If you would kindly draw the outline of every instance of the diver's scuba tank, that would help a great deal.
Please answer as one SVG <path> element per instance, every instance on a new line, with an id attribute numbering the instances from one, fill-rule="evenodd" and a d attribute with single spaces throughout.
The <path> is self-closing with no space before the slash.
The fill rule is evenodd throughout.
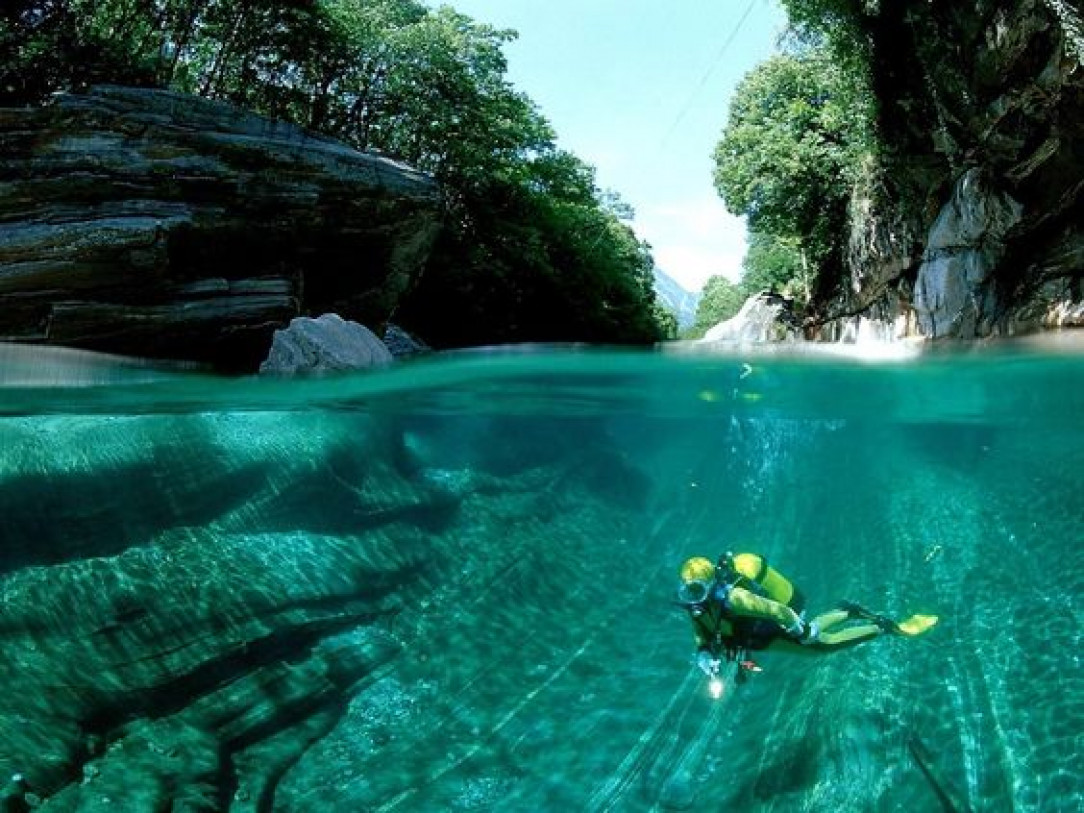
<path id="1" fill-rule="evenodd" d="M 735 553 L 728 552 L 719 558 L 717 566 L 717 579 L 722 583 L 741 587 L 785 605 L 800 615 L 804 610 L 806 605 L 805 596 L 783 575 L 769 565 L 764 557 L 754 553 Z"/>

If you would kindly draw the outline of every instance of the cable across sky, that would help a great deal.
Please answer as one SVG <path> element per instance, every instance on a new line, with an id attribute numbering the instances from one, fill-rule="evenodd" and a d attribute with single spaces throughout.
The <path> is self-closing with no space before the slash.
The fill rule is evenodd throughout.
<path id="1" fill-rule="evenodd" d="M 516 30 L 520 37 L 506 47 L 510 81 L 533 100 L 557 131 L 559 144 L 596 168 L 599 187 L 612 190 L 635 209 L 634 229 L 649 243 L 658 266 L 690 291 L 699 290 L 709 277 L 718 273 L 737 280 L 746 246 L 744 220 L 728 214 L 714 189 L 712 154 L 726 122 L 730 97 L 745 74 L 772 54 L 786 18 L 774 0 L 744 0 L 736 17 L 736 2 L 712 0 L 551 0 L 542 6 L 535 0 L 442 0 L 482 23 Z"/>

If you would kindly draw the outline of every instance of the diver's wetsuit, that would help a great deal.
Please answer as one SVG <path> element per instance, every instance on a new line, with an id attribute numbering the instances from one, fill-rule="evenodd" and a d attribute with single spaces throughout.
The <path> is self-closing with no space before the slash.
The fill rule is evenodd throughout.
<path id="1" fill-rule="evenodd" d="M 698 648 L 719 656 L 724 652 L 732 656 L 740 650 L 763 650 L 778 638 L 783 637 L 793 640 L 786 630 L 799 630 L 803 627 L 800 615 L 786 605 L 738 586 L 716 585 L 708 599 L 691 618 Z"/>
<path id="2" fill-rule="evenodd" d="M 765 558 L 752 552 L 727 555 L 726 568 L 721 566 L 705 600 L 689 608 L 698 649 L 711 653 L 713 657 L 734 658 L 746 650 L 764 650 L 773 644 L 792 645 L 807 652 L 850 646 L 880 635 L 885 631 L 877 623 L 848 624 L 852 617 L 848 611 L 840 609 L 826 611 L 807 623 L 805 619 L 805 597 L 785 576 L 769 566 Z M 812 638 L 802 638 L 811 631 Z"/>
<path id="3" fill-rule="evenodd" d="M 690 609 L 698 648 L 718 656 L 724 652 L 731 658 L 740 650 L 761 650 L 779 638 L 794 639 L 803 629 L 805 598 L 791 582 L 770 566 L 762 555 L 747 552 L 727 555 L 720 560 L 715 579 L 704 602 Z"/>

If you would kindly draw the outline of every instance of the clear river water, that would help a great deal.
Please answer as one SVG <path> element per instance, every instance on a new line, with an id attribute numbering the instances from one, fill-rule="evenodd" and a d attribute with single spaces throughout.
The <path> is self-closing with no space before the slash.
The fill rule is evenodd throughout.
<path id="1" fill-rule="evenodd" d="M 224 378 L 76 354 L 9 350 L 0 357 L 0 800 L 12 810 L 533 811 L 1079 811 L 1084 809 L 1084 357 L 1077 347 L 1018 343 L 877 359 L 811 354 L 621 352 L 570 348 L 515 348 L 435 356 L 373 372 L 309 379 Z M 730 668 L 718 700 L 694 665 L 690 623 L 674 602 L 678 567 L 686 557 L 729 551 L 757 551 L 804 591 L 815 613 L 847 598 L 890 615 L 937 614 L 941 622 L 921 638 L 885 636 L 841 652 L 759 652 L 760 671 L 739 685 Z"/>

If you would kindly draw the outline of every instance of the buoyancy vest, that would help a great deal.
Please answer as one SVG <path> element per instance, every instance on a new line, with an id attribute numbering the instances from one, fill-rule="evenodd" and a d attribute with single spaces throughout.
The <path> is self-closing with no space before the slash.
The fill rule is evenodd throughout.
<path id="1" fill-rule="evenodd" d="M 779 627 L 772 621 L 761 619 L 738 616 L 730 612 L 725 602 L 717 599 L 708 602 L 701 613 L 692 617 L 698 641 L 716 657 L 724 657 L 728 660 L 733 660 L 745 650 L 756 650 L 765 648 L 779 633 Z"/>
<path id="2" fill-rule="evenodd" d="M 724 570 L 719 577 L 733 586 L 739 586 L 785 605 L 800 614 L 804 611 L 806 603 L 804 595 L 787 579 L 780 573 L 769 565 L 765 557 L 752 553 L 725 554 L 720 561 L 720 568 Z M 728 569 L 731 575 L 725 574 Z"/>

